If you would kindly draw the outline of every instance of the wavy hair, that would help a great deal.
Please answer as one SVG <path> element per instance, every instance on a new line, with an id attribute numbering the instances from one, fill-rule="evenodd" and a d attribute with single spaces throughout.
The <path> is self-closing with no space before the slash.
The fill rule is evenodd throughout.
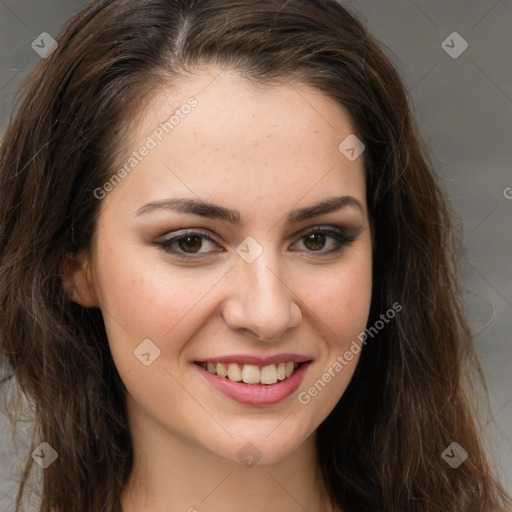
<path id="1" fill-rule="evenodd" d="M 408 96 L 398 73 L 361 21 L 335 0 L 95 0 L 78 12 L 56 38 L 59 46 L 50 57 L 39 61 L 27 80 L 20 103 L 9 124 L 0 149 L 0 348 L 6 371 L 2 382 L 15 381 L 20 393 L 33 403 L 34 439 L 47 441 L 59 453 L 59 461 L 45 470 L 41 493 L 41 512 L 120 512 L 119 497 L 132 468 L 133 456 L 125 409 L 125 389 L 111 358 L 101 312 L 72 303 L 63 285 L 64 262 L 81 249 L 90 249 L 100 204 L 93 192 L 112 177 L 129 140 L 129 128 L 158 87 L 168 87 L 206 65 L 238 71 L 240 78 L 256 85 L 286 81 L 312 86 L 345 107 L 366 147 L 364 155 L 368 207 L 374 236 L 373 293 L 368 326 L 397 301 L 404 309 L 365 346 L 351 382 L 335 408 L 316 430 L 319 463 L 332 501 L 345 512 L 500 512 L 512 502 L 499 482 L 478 430 L 474 376 L 478 379 L 488 402 L 484 378 L 468 327 L 458 277 L 453 217 L 411 116 Z M 455 471 L 440 455 L 455 440 L 470 454 Z M 29 456 L 18 494 L 19 511 L 33 460 Z"/>

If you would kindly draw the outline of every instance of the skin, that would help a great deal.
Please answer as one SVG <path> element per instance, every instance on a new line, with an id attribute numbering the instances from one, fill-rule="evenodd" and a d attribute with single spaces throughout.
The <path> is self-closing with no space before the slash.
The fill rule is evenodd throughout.
<path id="1" fill-rule="evenodd" d="M 298 394 L 306 391 L 346 352 L 365 328 L 370 307 L 372 250 L 362 156 L 350 162 L 337 147 L 354 129 L 346 109 L 315 89 L 285 82 L 259 89 L 248 86 L 235 72 L 210 68 L 156 93 L 134 127 L 134 144 L 128 153 L 140 147 L 155 128 L 193 95 L 199 103 L 102 201 L 91 256 L 80 254 L 83 263 L 68 276 L 73 300 L 87 307 L 101 308 L 114 361 L 127 390 L 129 425 L 133 437 L 135 466 L 122 496 L 123 512 L 238 511 L 242 503 L 245 511 L 292 512 L 307 510 L 336 510 L 325 501 L 325 488 L 318 472 L 314 432 L 342 396 L 355 370 L 359 353 L 305 406 L 298 401 Z M 200 374 L 192 361 L 228 354 L 272 355 L 284 352 L 307 354 L 313 361 L 297 391 L 277 405 L 257 406 L 243 405 L 219 393 Z M 173 197 L 200 199 L 240 211 L 241 225 L 161 209 L 137 216 L 136 211 L 146 203 Z M 155 242 L 186 227 L 211 235 L 216 242 L 199 239 L 201 259 L 186 261 L 161 249 Z M 287 226 L 284 217 L 292 210 L 338 196 L 351 196 L 360 202 L 362 210 L 352 206 Z M 335 253 L 324 254 L 338 243 L 328 235 L 323 242 L 306 242 L 303 236 L 317 226 L 337 227 L 357 233 L 354 240 Z M 249 235 L 259 243 L 264 252 L 252 263 L 247 263 L 235 250 Z M 161 354 L 147 367 L 133 353 L 144 339 L 151 339 Z M 236 453 L 251 442 L 262 455 L 253 467 L 243 465 Z"/>

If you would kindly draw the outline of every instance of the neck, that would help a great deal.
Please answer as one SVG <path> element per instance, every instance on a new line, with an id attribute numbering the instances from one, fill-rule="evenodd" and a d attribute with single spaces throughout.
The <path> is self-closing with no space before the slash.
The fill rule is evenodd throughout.
<path id="1" fill-rule="evenodd" d="M 314 434 L 309 437 L 289 456 L 273 464 L 248 466 L 218 456 L 193 441 L 173 434 L 153 423 L 145 424 L 142 418 L 130 418 L 134 453 L 134 464 L 127 484 L 121 494 L 122 512 L 199 512 L 204 510 L 230 512 L 239 512 L 241 508 L 247 512 L 301 512 L 305 510 L 315 510 L 323 512 L 334 512 L 335 508 L 328 503 L 326 488 L 319 469 Z"/>

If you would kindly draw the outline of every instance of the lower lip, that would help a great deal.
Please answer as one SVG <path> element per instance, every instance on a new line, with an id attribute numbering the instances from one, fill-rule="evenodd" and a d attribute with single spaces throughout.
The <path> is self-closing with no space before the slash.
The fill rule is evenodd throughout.
<path id="1" fill-rule="evenodd" d="M 241 403 L 255 406 L 260 405 L 271 405 L 280 402 L 292 394 L 299 387 L 306 372 L 312 362 L 305 362 L 288 377 L 284 380 L 272 385 L 252 384 L 246 384 L 242 382 L 235 382 L 212 373 L 198 365 L 194 364 L 203 377 L 213 386 L 219 391 L 225 395 Z"/>

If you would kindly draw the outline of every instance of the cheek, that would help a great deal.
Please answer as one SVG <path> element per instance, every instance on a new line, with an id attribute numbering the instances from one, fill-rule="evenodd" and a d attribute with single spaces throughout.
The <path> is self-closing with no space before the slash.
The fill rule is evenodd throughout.
<path id="1" fill-rule="evenodd" d="M 320 281 L 310 283 L 310 290 L 304 302 L 322 322 L 325 328 L 326 338 L 333 345 L 340 349 L 349 344 L 364 330 L 368 319 L 372 292 L 372 274 L 371 259 L 362 253 L 360 258 L 356 261 L 349 262 L 323 276 Z"/>
<path id="2" fill-rule="evenodd" d="M 188 311 L 215 282 L 216 272 L 173 265 L 158 249 L 150 247 L 132 239 L 129 235 L 117 232 L 111 228 L 110 235 L 98 239 L 95 267 L 95 282 L 102 307 L 117 318 L 127 330 L 147 335 L 160 335 L 172 328 L 174 323 Z"/>
<path id="3" fill-rule="evenodd" d="M 138 363 L 133 356 L 134 349 L 145 339 L 150 339 L 161 349 L 164 356 L 166 351 L 177 352 L 201 325 L 203 317 L 208 316 L 208 295 L 222 277 L 223 273 L 220 269 L 212 270 L 173 267 L 160 256 L 148 256 L 147 248 L 134 248 L 124 251 L 105 245 L 104 251 L 98 251 L 98 264 L 96 270 L 96 282 L 100 284 L 98 292 L 111 351 L 117 366 L 126 371 Z"/>
<path id="4" fill-rule="evenodd" d="M 345 391 L 352 378 L 360 357 L 362 348 L 360 336 L 364 331 L 368 320 L 372 290 L 371 258 L 361 253 L 359 260 L 344 266 L 335 272 L 308 296 L 308 301 L 312 306 L 316 319 L 314 332 L 322 339 L 322 343 L 318 362 L 315 371 L 311 373 L 298 394 L 297 399 L 308 418 L 308 423 L 313 429 L 328 416 Z"/>

